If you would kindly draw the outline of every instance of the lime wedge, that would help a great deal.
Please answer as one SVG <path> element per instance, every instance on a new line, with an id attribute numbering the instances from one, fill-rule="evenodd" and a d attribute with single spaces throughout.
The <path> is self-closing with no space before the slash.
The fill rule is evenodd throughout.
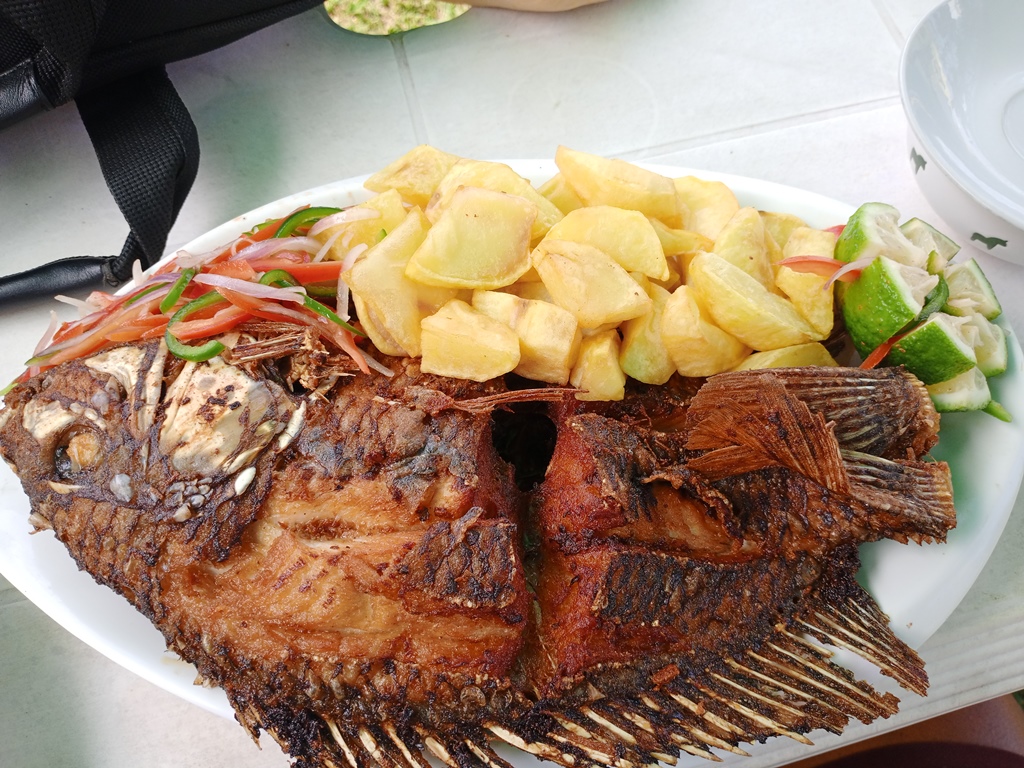
<path id="1" fill-rule="evenodd" d="M 939 282 L 938 277 L 927 273 L 924 269 L 903 265 L 883 256 L 877 258 L 866 267 L 855 282 L 848 284 L 842 299 L 843 316 L 849 334 L 859 354 L 863 357 L 903 329 L 921 314 L 926 298 Z"/>
<path id="2" fill-rule="evenodd" d="M 993 320 L 1002 313 L 1001 306 L 990 283 L 974 258 L 948 267 L 945 272 L 945 278 L 949 287 L 949 298 L 944 311 L 953 315 L 965 316 L 975 312 L 979 313 L 989 320 Z"/>
<path id="3" fill-rule="evenodd" d="M 943 274 L 948 265 L 948 260 L 941 256 L 939 252 L 933 249 L 929 254 L 928 261 L 926 267 L 927 271 L 932 274 Z"/>
<path id="4" fill-rule="evenodd" d="M 928 271 L 934 274 L 942 274 L 949 261 L 960 251 L 960 246 L 947 236 L 919 218 L 912 218 L 902 224 L 899 229 L 908 240 L 929 254 L 927 265 Z"/>
<path id="5" fill-rule="evenodd" d="M 947 381 L 927 386 L 926 387 L 938 412 L 952 412 L 982 410 L 988 407 L 992 401 L 991 395 L 986 377 L 978 368 L 974 367 Z"/>
<path id="6" fill-rule="evenodd" d="M 974 349 L 979 369 L 987 376 L 995 376 L 1005 372 L 1008 366 L 1008 348 L 1005 333 L 1002 328 L 976 313 L 971 315 L 966 319 L 965 328 L 974 331 Z"/>
<path id="7" fill-rule="evenodd" d="M 966 336 L 962 326 L 967 322 L 965 318 L 956 318 L 944 313 L 936 313 L 922 324 L 898 340 L 885 359 L 888 365 L 903 365 L 927 385 L 946 381 L 976 366 L 977 362 L 972 339 Z"/>
<path id="8" fill-rule="evenodd" d="M 926 269 L 929 252 L 911 242 L 898 227 L 899 212 L 895 207 L 881 203 L 866 203 L 856 210 L 848 221 L 836 243 L 834 255 L 837 260 L 846 262 L 883 256 L 902 264 Z"/>

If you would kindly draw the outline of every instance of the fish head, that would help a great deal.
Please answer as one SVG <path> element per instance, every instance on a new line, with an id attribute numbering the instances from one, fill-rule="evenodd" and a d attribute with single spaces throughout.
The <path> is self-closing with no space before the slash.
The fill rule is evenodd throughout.
<path id="1" fill-rule="evenodd" d="M 215 523 L 202 541 L 218 540 L 222 546 L 234 539 L 256 506 L 237 503 L 266 489 L 275 454 L 285 449 L 301 427 L 305 405 L 276 384 L 216 358 L 200 363 L 170 359 L 163 341 L 125 345 L 55 367 L 12 390 L 0 415 L 0 452 L 20 478 L 33 506 L 32 521 L 37 528 L 53 527 L 55 518 L 81 500 L 90 508 L 126 509 L 155 523 L 187 525 L 193 540 L 204 523 Z"/>

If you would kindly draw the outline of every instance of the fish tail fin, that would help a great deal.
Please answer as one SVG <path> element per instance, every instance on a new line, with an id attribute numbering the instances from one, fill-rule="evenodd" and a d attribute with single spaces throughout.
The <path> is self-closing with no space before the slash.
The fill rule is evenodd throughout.
<path id="1" fill-rule="evenodd" d="M 653 676 L 646 689 L 626 695 L 592 681 L 583 700 L 550 706 L 540 718 L 535 710 L 525 718 L 485 725 L 492 736 L 535 755 L 566 766 L 598 765 L 610 768 L 636 768 L 659 761 L 673 763 L 678 755 L 685 752 L 718 762 L 720 753 L 747 754 L 740 746 L 780 735 L 808 744 L 806 733 L 821 729 L 840 734 L 851 718 L 867 723 L 897 713 L 899 701 L 892 693 L 878 690 L 834 662 L 831 647 L 846 649 L 870 662 L 904 688 L 923 696 L 929 683 L 920 657 L 889 629 L 888 618 L 856 583 L 824 585 L 823 592 L 812 593 L 791 625 L 781 625 L 754 647 L 705 666 L 698 672 L 667 679 L 663 670 Z M 843 592 L 835 605 L 836 591 Z"/>

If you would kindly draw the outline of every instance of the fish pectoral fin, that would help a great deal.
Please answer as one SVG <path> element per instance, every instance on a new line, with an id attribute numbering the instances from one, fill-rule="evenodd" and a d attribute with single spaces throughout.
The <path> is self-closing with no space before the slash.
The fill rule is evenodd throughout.
<path id="1" fill-rule="evenodd" d="M 789 392 L 781 379 L 770 373 L 763 373 L 752 382 L 755 386 L 737 408 L 732 389 L 704 388 L 692 401 L 687 418 L 690 433 L 686 447 L 691 450 L 705 450 L 710 452 L 690 461 L 690 466 L 699 471 L 706 469 L 720 478 L 774 466 L 787 467 L 831 490 L 845 493 L 849 492 L 849 480 L 832 427 L 821 414 L 812 412 L 805 403 Z"/>
<path id="2" fill-rule="evenodd" d="M 753 449 L 743 445 L 729 445 L 709 451 L 687 462 L 687 467 L 700 473 L 711 482 L 739 474 L 745 474 L 778 465 L 778 462 L 761 451 Z"/>

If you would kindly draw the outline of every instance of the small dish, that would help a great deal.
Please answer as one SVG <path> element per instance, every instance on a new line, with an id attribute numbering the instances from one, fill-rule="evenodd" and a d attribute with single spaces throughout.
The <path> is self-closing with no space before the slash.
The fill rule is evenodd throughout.
<path id="1" fill-rule="evenodd" d="M 1001 258 L 1024 266 L 1024 48 L 1019 39 L 1024 25 L 1024 4 L 1017 0 L 988 0 L 980 3 L 948 0 L 931 11 L 911 33 L 903 53 L 900 69 L 901 95 L 911 130 L 909 157 L 917 181 L 927 199 L 960 239 L 961 245 L 969 245 Z"/>

